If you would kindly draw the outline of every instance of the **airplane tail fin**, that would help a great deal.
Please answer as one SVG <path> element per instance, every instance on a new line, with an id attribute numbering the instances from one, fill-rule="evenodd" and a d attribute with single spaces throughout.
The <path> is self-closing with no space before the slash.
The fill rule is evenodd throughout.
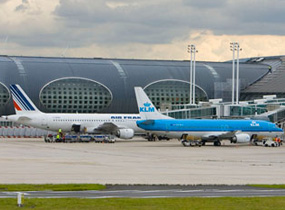
<path id="1" fill-rule="evenodd" d="M 137 102 L 138 107 L 140 115 L 142 119 L 169 119 L 172 117 L 169 117 L 158 112 L 157 110 L 142 88 L 140 87 L 135 87 L 135 91 Z"/>
<path id="2" fill-rule="evenodd" d="M 11 83 L 10 88 L 12 94 L 13 102 L 16 113 L 17 114 L 31 113 L 40 112 L 31 100 L 23 90 L 18 84 L 12 84 Z"/>

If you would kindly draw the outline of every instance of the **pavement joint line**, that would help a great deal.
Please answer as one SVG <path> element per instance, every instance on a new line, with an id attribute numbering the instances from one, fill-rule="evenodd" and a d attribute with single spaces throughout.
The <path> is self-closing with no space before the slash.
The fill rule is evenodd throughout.
<path id="1" fill-rule="evenodd" d="M 141 190 L 137 192 L 140 193 L 151 193 L 154 192 L 152 193 L 161 192 L 178 192 L 180 191 L 176 189 L 174 190 L 170 190 L 172 189 L 168 190 Z"/>
<path id="2" fill-rule="evenodd" d="M 208 191 L 204 189 L 202 190 L 181 190 L 177 192 L 184 192 L 182 193 L 187 192 L 204 192 Z M 211 190 L 210 192 L 212 192 Z M 215 192 L 215 191 L 214 190 L 214 192 Z"/>
<path id="3" fill-rule="evenodd" d="M 174 196 L 144 196 L 142 197 L 138 197 L 141 198 L 169 198 Z M 135 198 L 136 198 L 136 197 L 135 196 Z"/>
<path id="4" fill-rule="evenodd" d="M 88 199 L 95 199 L 108 198 L 124 198 L 124 196 L 94 196 L 92 197 L 85 197 Z"/>

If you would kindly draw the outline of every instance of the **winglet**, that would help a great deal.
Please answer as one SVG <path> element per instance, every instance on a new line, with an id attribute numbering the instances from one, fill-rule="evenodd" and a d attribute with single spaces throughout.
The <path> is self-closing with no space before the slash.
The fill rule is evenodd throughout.
<path id="1" fill-rule="evenodd" d="M 169 117 L 158 112 L 157 110 L 142 88 L 140 87 L 134 87 L 135 91 L 137 102 L 139 112 L 142 119 L 169 119 L 172 117 Z"/>
<path id="2" fill-rule="evenodd" d="M 11 92 L 12 94 L 13 102 L 16 113 L 17 114 L 21 114 L 29 112 L 29 113 L 34 112 L 40 112 L 31 100 L 19 85 L 15 84 L 11 84 L 10 87 Z"/>

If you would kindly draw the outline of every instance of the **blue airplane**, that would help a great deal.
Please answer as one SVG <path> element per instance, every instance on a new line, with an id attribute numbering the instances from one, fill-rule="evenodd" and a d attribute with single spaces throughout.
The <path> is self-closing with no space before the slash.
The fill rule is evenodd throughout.
<path id="1" fill-rule="evenodd" d="M 279 137 L 285 132 L 273 123 L 267 121 L 257 120 L 231 120 L 209 119 L 170 119 L 166 116 L 159 113 L 154 106 L 141 87 L 135 87 L 135 91 L 139 110 L 142 120 L 137 121 L 137 126 L 153 134 L 170 138 L 176 138 L 181 139 L 182 144 L 185 146 L 190 146 L 190 140 L 201 140 L 202 145 L 208 142 L 214 142 L 215 146 L 221 146 L 221 140 L 229 140 L 233 143 L 248 143 L 252 140 L 268 137 Z M 159 114 L 161 117 L 159 120 Z"/>

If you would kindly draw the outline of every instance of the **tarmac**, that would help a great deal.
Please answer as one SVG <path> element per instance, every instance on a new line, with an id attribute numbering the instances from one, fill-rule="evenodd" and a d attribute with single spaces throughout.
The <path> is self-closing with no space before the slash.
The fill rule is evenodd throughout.
<path id="1" fill-rule="evenodd" d="M 223 141 L 221 147 L 216 147 L 209 143 L 205 146 L 199 147 L 183 147 L 179 141 L 175 140 L 165 141 L 149 142 L 143 139 L 137 138 L 133 140 L 119 140 L 112 144 L 104 143 L 45 143 L 43 139 L 32 139 L 11 138 L 7 139 L 0 139 L 0 183 L 4 184 L 21 183 L 90 183 L 113 184 L 128 184 L 185 185 L 232 185 L 255 184 L 285 184 L 285 146 L 277 147 L 265 147 L 261 146 L 230 144 L 229 141 Z"/>

